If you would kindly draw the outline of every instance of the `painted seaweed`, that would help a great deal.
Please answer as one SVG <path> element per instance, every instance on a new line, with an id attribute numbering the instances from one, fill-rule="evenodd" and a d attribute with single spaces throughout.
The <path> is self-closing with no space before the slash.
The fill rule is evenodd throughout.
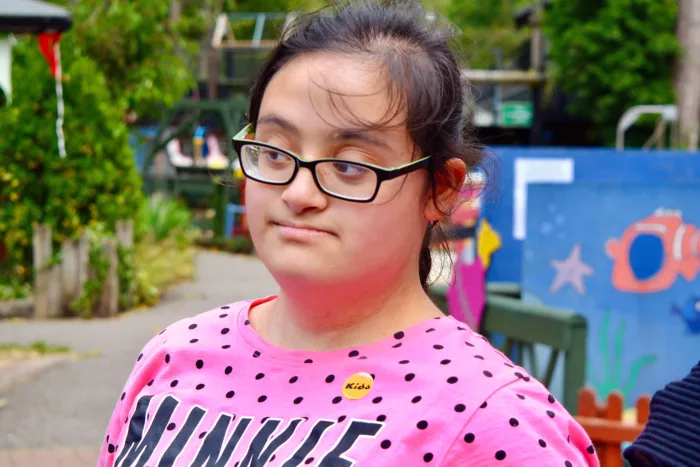
<path id="1" fill-rule="evenodd" d="M 607 398 L 608 394 L 615 390 L 621 391 L 626 400 L 630 401 L 630 396 L 637 383 L 642 370 L 656 362 L 657 357 L 651 354 L 643 355 L 636 359 L 629 368 L 627 377 L 625 380 L 625 370 L 622 366 L 624 350 L 624 339 L 626 331 L 626 323 L 622 320 L 615 331 L 614 336 L 610 336 L 611 328 L 611 317 L 612 313 L 610 309 L 606 309 L 600 329 L 597 343 L 599 352 L 602 358 L 602 371 L 596 372 L 592 371 L 591 364 L 587 365 L 588 380 L 590 385 L 594 388 L 601 399 Z"/>

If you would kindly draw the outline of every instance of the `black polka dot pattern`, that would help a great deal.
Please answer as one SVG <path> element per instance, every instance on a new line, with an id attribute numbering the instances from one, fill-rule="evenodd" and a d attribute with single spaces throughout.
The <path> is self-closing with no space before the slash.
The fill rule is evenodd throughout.
<path id="1" fill-rule="evenodd" d="M 195 406 L 232 415 L 228 434 L 241 419 L 250 417 L 253 432 L 273 420 L 282 420 L 276 431 L 284 429 L 292 419 L 302 420 L 294 436 L 302 440 L 321 418 L 332 423 L 320 438 L 319 445 L 295 461 L 308 466 L 320 462 L 319 452 L 327 452 L 356 420 L 379 424 L 382 431 L 373 439 L 365 437 L 348 451 L 351 458 L 361 449 L 375 450 L 358 458 L 379 460 L 388 455 L 396 465 L 458 465 L 468 458 L 473 465 L 526 465 L 531 458 L 543 465 L 579 465 L 579 459 L 595 459 L 594 447 L 557 400 L 524 370 L 493 349 L 484 338 L 451 318 L 440 318 L 402 330 L 393 330 L 384 341 L 330 352 L 287 351 L 262 341 L 239 305 L 232 305 L 174 324 L 160 331 L 168 334 L 139 353 L 135 364 L 136 384 L 127 385 L 120 396 L 119 413 L 123 413 L 104 440 L 104 455 L 117 456 L 118 444 L 134 415 L 135 402 L 145 396 L 172 395 L 180 404 L 165 426 L 175 436 L 186 424 L 186 416 Z M 359 372 L 371 376 L 373 382 L 359 398 L 350 397 L 345 390 L 346 380 Z M 212 432 L 217 418 L 203 419 L 187 443 L 196 451 Z M 276 460 L 292 458 L 283 444 L 273 455 Z M 152 403 L 144 417 L 150 424 L 159 406 Z M 222 462 L 233 466 L 242 459 L 235 456 Z"/>

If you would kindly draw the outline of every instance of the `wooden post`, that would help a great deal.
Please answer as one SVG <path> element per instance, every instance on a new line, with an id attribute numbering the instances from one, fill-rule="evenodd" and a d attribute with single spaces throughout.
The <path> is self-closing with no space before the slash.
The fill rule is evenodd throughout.
<path id="1" fill-rule="evenodd" d="M 117 246 L 116 239 L 106 239 L 103 244 L 102 249 L 103 254 L 109 261 L 109 267 L 103 285 L 103 287 L 94 312 L 94 316 L 99 317 L 110 317 L 114 316 L 118 313 L 119 303 L 118 255 L 117 254 Z"/>
<path id="2" fill-rule="evenodd" d="M 116 233 L 118 242 L 124 247 L 129 248 L 133 247 L 133 237 L 134 225 L 133 220 L 122 220 L 117 222 L 116 227 Z"/>
<path id="3" fill-rule="evenodd" d="M 40 224 L 35 227 L 33 234 L 33 259 L 35 274 L 34 290 L 35 300 L 35 306 L 34 317 L 42 319 L 53 317 L 53 312 L 51 300 L 50 286 L 53 274 L 48 267 L 52 254 L 52 234 L 49 225 Z"/>
<path id="4" fill-rule="evenodd" d="M 80 291 L 78 283 L 79 271 L 78 245 L 77 241 L 65 240 L 62 245 L 62 261 L 60 267 L 60 274 L 62 298 L 60 307 L 62 311 L 74 300 L 79 296 Z"/>
<path id="5" fill-rule="evenodd" d="M 48 268 L 50 278 L 48 291 L 49 299 L 50 318 L 58 318 L 63 316 L 63 295 L 61 275 L 62 269 L 59 263 Z"/>

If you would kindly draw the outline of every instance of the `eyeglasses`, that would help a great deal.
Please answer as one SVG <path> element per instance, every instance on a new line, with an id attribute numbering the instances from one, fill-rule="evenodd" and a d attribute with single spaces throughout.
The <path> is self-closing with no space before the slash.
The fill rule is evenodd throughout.
<path id="1" fill-rule="evenodd" d="M 325 194 L 343 200 L 367 203 L 373 201 L 377 196 L 381 183 L 429 166 L 431 160 L 429 156 L 398 167 L 389 169 L 361 162 L 338 159 L 320 159 L 312 161 L 306 161 L 290 151 L 265 143 L 244 138 L 251 134 L 252 125 L 248 125 L 233 138 L 233 146 L 238 154 L 242 171 L 247 178 L 270 185 L 288 185 L 294 180 L 300 168 L 306 168 L 311 171 L 317 187 Z"/>

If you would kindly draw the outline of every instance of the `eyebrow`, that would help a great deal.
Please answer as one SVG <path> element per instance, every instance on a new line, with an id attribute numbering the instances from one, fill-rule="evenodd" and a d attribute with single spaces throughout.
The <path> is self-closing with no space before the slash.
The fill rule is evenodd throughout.
<path id="1" fill-rule="evenodd" d="M 367 131 L 350 129 L 340 129 L 332 133 L 332 139 L 340 141 L 359 141 L 377 146 L 388 151 L 393 151 L 393 148 L 385 141 L 381 138 L 374 135 Z"/>
<path id="2" fill-rule="evenodd" d="M 365 130 L 359 129 L 340 129 L 331 133 L 331 139 L 338 141 L 359 141 L 377 146 L 388 151 L 393 151 L 393 148 L 385 141 L 381 138 L 376 136 Z M 300 129 L 291 122 L 277 114 L 271 113 L 263 116 L 258 119 L 257 125 L 274 125 L 279 127 L 284 130 L 297 136 L 301 134 Z"/>
<path id="3" fill-rule="evenodd" d="M 301 131 L 294 124 L 280 116 L 276 114 L 268 114 L 259 118 L 257 124 L 258 126 L 262 124 L 268 124 L 275 125 L 297 136 L 301 134 Z"/>

